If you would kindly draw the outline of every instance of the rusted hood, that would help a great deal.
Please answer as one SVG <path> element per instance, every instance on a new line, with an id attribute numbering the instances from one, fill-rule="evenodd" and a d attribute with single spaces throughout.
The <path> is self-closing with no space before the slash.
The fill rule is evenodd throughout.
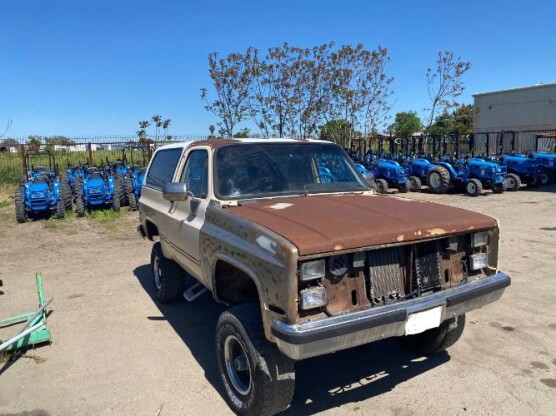
<path id="1" fill-rule="evenodd" d="M 232 212 L 266 227 L 287 239 L 297 246 L 301 256 L 407 241 L 413 241 L 446 234 L 488 228 L 496 226 L 496 220 L 488 216 L 458 208 L 427 202 L 384 196 L 358 195 L 324 195 L 303 197 L 277 199 L 227 208 Z"/>

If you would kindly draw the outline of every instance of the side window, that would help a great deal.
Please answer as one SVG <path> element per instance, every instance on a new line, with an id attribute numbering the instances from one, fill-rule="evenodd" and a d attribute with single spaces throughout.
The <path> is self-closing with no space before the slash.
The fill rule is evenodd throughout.
<path id="1" fill-rule="evenodd" d="M 176 148 L 174 149 L 162 150 L 156 153 L 148 172 L 146 179 L 146 185 L 161 189 L 165 183 L 171 182 L 183 149 L 181 148 Z"/>
<path id="2" fill-rule="evenodd" d="M 180 182 L 185 183 L 188 191 L 190 191 L 197 198 L 206 198 L 208 194 L 208 152 L 205 150 L 194 150 L 188 156 L 185 167 L 180 178 Z"/>

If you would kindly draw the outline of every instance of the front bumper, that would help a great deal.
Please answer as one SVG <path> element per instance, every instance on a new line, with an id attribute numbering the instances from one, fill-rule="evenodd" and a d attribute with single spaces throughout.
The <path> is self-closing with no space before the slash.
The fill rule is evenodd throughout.
<path id="1" fill-rule="evenodd" d="M 326 318 L 295 325 L 290 325 L 278 320 L 273 320 L 271 330 L 279 349 L 287 356 L 293 359 L 298 360 L 329 353 L 365 344 L 385 338 L 404 335 L 406 323 L 410 314 L 442 306 L 441 322 L 498 300 L 511 282 L 510 277 L 503 273 L 498 273 L 472 282 L 417 298 L 377 307 L 358 312 Z"/>

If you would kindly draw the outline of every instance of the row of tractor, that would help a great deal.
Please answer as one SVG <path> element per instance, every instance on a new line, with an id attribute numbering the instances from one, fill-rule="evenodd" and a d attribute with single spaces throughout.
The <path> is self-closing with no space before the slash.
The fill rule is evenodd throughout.
<path id="1" fill-rule="evenodd" d="M 523 183 L 532 188 L 552 183 L 556 177 L 556 154 L 533 152 L 526 155 L 517 153 L 493 156 L 466 154 L 461 156 L 456 153 L 440 155 L 407 152 L 395 155 L 382 153 L 364 152 L 364 147 L 357 148 L 345 149 L 365 176 L 373 176 L 377 193 L 385 193 L 391 188 L 395 188 L 400 192 L 419 191 L 425 184 L 432 193 L 447 193 L 453 191 L 462 191 L 471 196 L 476 196 L 482 193 L 484 189 L 489 189 L 497 195 L 506 191 L 518 191 Z"/>
<path id="2" fill-rule="evenodd" d="M 71 166 L 68 161 L 66 170 L 60 170 L 54 155 L 47 151 L 28 152 L 25 156 L 25 166 L 28 167 L 26 174 L 21 177 L 19 185 L 15 193 L 15 206 L 16 220 L 21 223 L 25 222 L 30 218 L 54 216 L 58 219 L 64 218 L 65 213 L 74 209 L 77 216 L 82 217 L 91 209 L 111 207 L 114 211 L 119 211 L 122 206 L 128 206 L 132 210 L 137 210 L 137 202 L 141 194 L 141 189 L 148 160 L 145 153 L 145 148 L 140 146 L 123 147 L 122 158 L 111 162 L 107 159 L 102 165 L 90 166 L 86 164 L 78 163 Z M 33 160 L 48 161 L 48 165 L 35 166 Z M 128 163 L 128 153 L 131 157 L 131 163 Z M 137 159 L 137 150 L 142 155 Z"/>

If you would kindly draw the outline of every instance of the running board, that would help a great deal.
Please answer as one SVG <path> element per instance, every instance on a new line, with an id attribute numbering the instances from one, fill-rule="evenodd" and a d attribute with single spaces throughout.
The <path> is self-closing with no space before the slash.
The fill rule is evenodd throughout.
<path id="1" fill-rule="evenodd" d="M 190 302 L 194 301 L 196 299 L 200 296 L 207 290 L 205 286 L 200 283 L 196 283 L 191 287 L 185 291 L 184 291 L 183 295 L 186 300 Z"/>

